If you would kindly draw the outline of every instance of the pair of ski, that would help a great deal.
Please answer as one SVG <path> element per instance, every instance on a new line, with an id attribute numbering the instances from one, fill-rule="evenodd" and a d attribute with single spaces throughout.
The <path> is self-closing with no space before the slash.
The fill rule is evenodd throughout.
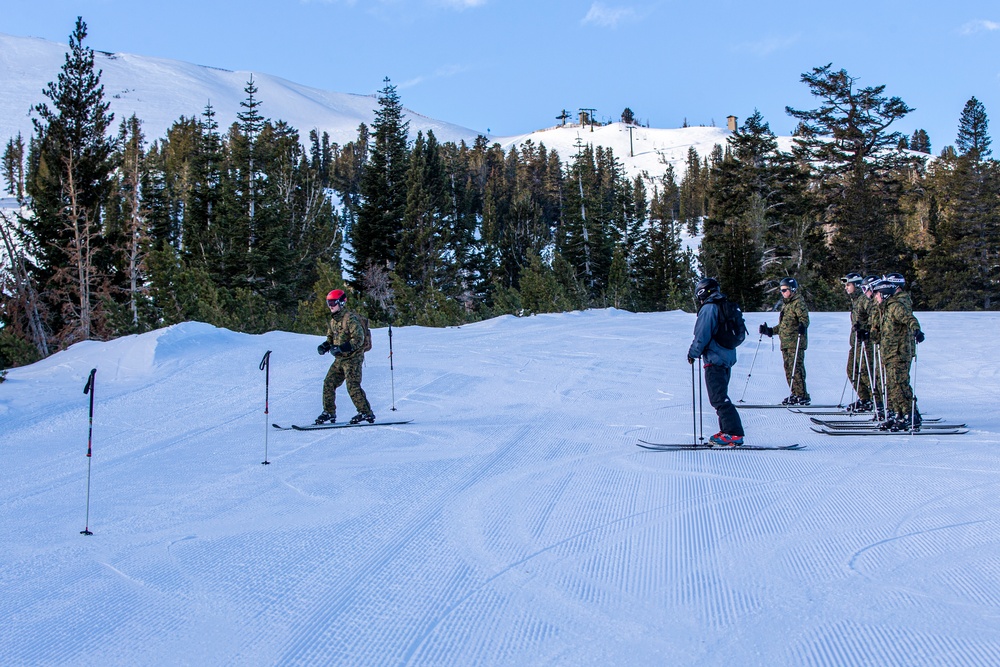
<path id="1" fill-rule="evenodd" d="M 329 423 L 319 424 L 301 425 L 281 426 L 277 424 L 272 424 L 272 427 L 278 430 L 285 431 L 291 430 L 302 431 L 324 430 L 350 428 L 360 427 L 398 425 L 411 423 L 412 419 L 402 421 L 380 422 L 369 423 L 363 422 L 354 424 L 348 423 Z"/>
<path id="2" fill-rule="evenodd" d="M 904 430 L 895 431 L 889 430 L 882 430 L 876 427 L 861 428 L 811 427 L 813 432 L 835 436 L 888 436 L 911 435 L 924 435 L 937 436 L 966 434 L 968 430 L 965 425 L 945 424 L 931 424 L 923 423 L 916 431 Z"/>
<path id="3" fill-rule="evenodd" d="M 825 428 L 849 430 L 856 430 L 879 429 L 881 422 L 872 419 L 842 420 L 822 420 L 814 417 L 810 417 L 811 422 Z M 967 427 L 965 423 L 943 423 L 940 418 L 923 418 L 921 428 L 930 429 L 955 429 Z"/>
<path id="4" fill-rule="evenodd" d="M 737 446 L 718 446 L 707 443 L 696 444 L 694 443 L 656 443 L 643 440 L 639 440 L 636 444 L 642 448 L 653 451 L 674 451 L 697 450 L 706 450 L 710 449 L 715 450 L 770 451 L 786 450 L 790 451 L 804 449 L 804 445 L 795 444 L 779 446 L 750 445 L 746 444 Z"/>
<path id="5" fill-rule="evenodd" d="M 798 403 L 789 405 L 787 404 L 755 404 L 735 403 L 734 405 L 739 409 L 783 409 L 797 411 L 804 409 L 832 409 L 839 408 L 843 409 L 843 406 L 831 404 L 804 404 Z"/>

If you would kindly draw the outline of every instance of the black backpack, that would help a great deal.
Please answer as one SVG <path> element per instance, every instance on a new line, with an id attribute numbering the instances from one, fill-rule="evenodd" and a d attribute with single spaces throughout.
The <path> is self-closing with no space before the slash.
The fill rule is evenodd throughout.
<path id="1" fill-rule="evenodd" d="M 721 346 L 728 349 L 735 349 L 744 342 L 747 332 L 743 314 L 738 304 L 727 299 L 717 303 L 720 309 L 721 320 L 713 338 Z"/>

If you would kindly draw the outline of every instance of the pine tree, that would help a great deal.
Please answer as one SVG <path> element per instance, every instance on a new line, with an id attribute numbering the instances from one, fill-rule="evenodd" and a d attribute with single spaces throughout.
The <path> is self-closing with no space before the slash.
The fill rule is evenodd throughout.
<path id="1" fill-rule="evenodd" d="M 825 216 L 823 222 L 835 227 L 833 247 L 834 260 L 827 265 L 828 278 L 850 271 L 901 270 L 902 246 L 893 229 L 900 215 L 898 201 L 902 185 L 898 180 L 910 162 L 898 149 L 901 133 L 888 131 L 892 124 L 912 111 L 899 97 L 887 97 L 884 93 L 885 85 L 856 89 L 856 79 L 843 70 L 833 71 L 830 64 L 815 69 L 801 77 L 821 103 L 817 109 L 799 111 L 786 106 L 787 113 L 801 121 L 796 139 L 796 154 L 812 166 L 819 187 L 817 208 Z"/>
<path id="2" fill-rule="evenodd" d="M 968 155 L 974 160 L 981 160 L 987 158 L 992 152 L 990 148 L 991 141 L 988 130 L 988 120 L 985 107 L 973 96 L 966 104 L 960 118 L 956 142 L 956 147 L 961 155 Z"/>
<path id="3" fill-rule="evenodd" d="M 932 307 L 950 309 L 995 309 L 1000 299 L 1000 208 L 1000 164 L 990 158 L 988 120 L 984 106 L 973 97 L 967 103 L 960 119 L 957 146 L 959 152 L 948 152 L 932 165 L 928 179 L 936 210 L 935 243 L 920 264 L 921 286 Z"/>
<path id="4" fill-rule="evenodd" d="M 4 261 L 0 262 L 0 321 L 3 325 L 1 335 L 9 340 L 4 346 L 13 351 L 5 353 L 0 349 L 0 365 L 6 366 L 30 363 L 49 354 L 49 335 L 45 326 L 43 308 L 36 278 L 32 271 L 25 249 L 31 243 L 26 231 L 25 148 L 23 137 L 19 134 L 8 142 L 2 160 L 2 177 L 5 181 L 7 194 L 13 196 L 18 205 L 18 211 L 0 210 L 0 240 L 3 246 Z"/>
<path id="5" fill-rule="evenodd" d="M 378 104 L 372 129 L 372 141 L 362 177 L 360 190 L 361 200 L 357 220 L 351 229 L 352 259 L 349 263 L 353 283 L 359 287 L 367 265 L 372 264 L 393 267 L 398 259 L 399 240 L 406 209 L 407 193 L 407 172 L 409 164 L 408 139 L 409 122 L 404 120 L 404 111 L 395 87 L 386 77 L 384 87 L 379 93 Z"/>
<path id="6" fill-rule="evenodd" d="M 105 289 L 108 267 L 96 264 L 96 256 L 102 246 L 102 206 L 110 186 L 113 144 L 107 133 L 113 118 L 104 99 L 100 71 L 95 71 L 94 51 L 82 44 L 87 35 L 86 23 L 78 16 L 64 63 L 56 82 L 50 82 L 43 93 L 53 106 L 41 102 L 33 108 L 38 117 L 33 118 L 35 130 L 26 189 L 31 198 L 34 215 L 26 225 L 33 242 L 32 254 L 36 259 L 37 281 L 49 301 L 50 325 L 64 344 L 106 333 L 100 330 L 103 316 L 97 294 Z"/>
<path id="7" fill-rule="evenodd" d="M 682 308 L 692 309 L 691 292 L 695 276 L 693 268 L 694 254 L 690 249 L 685 249 L 680 234 L 683 225 L 677 218 L 679 191 L 675 181 L 672 168 L 668 164 L 660 182 L 653 190 L 650 203 L 648 241 L 640 254 L 638 262 L 642 278 L 639 286 L 642 308 L 657 311 Z"/>
<path id="8" fill-rule="evenodd" d="M 117 245 L 119 271 L 126 283 L 123 287 L 126 295 L 129 318 L 128 331 L 141 332 L 140 310 L 147 311 L 147 290 L 145 286 L 146 263 L 145 258 L 149 249 L 148 214 L 142 189 L 146 155 L 144 136 L 140 119 L 134 114 L 120 125 L 118 145 L 119 153 L 117 161 L 120 166 L 117 174 L 114 201 L 120 205 L 121 215 L 119 235 L 120 241 Z"/>
<path id="9" fill-rule="evenodd" d="M 444 253 L 452 220 L 446 196 L 446 187 L 439 149 L 434 133 L 429 131 L 426 141 L 422 131 L 418 133 L 410 154 L 410 164 L 408 172 L 407 204 L 400 236 L 395 273 L 419 293 L 441 288 L 444 275 Z"/>
<path id="10" fill-rule="evenodd" d="M 909 150 L 927 154 L 931 154 L 931 143 L 928 133 L 922 129 L 917 129 L 910 138 L 908 146 Z"/>
<path id="11" fill-rule="evenodd" d="M 705 220 L 705 234 L 699 251 L 704 274 L 717 277 L 728 295 L 747 309 L 758 309 L 764 302 L 766 278 L 780 279 L 790 271 L 789 261 L 794 257 L 808 254 L 808 250 L 794 247 L 802 218 L 797 216 L 801 207 L 796 205 L 805 188 L 804 176 L 794 163 L 778 151 L 776 138 L 759 112 L 755 111 L 729 139 L 725 159 L 713 168 L 713 186 L 711 192 L 712 215 Z"/>

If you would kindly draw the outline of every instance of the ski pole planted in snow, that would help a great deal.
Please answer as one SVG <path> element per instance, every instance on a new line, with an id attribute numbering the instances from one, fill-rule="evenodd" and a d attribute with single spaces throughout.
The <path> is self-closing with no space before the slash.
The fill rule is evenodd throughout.
<path id="1" fill-rule="evenodd" d="M 789 385 L 790 393 L 794 394 L 792 387 L 794 387 L 794 383 L 797 367 L 799 350 L 802 338 L 802 334 L 800 333 L 797 338 L 795 351 L 795 355 L 793 360 L 793 364 L 791 376 L 789 381 Z"/>
<path id="2" fill-rule="evenodd" d="M 698 406 L 699 420 L 698 441 L 702 442 L 706 439 L 704 438 L 703 417 L 703 365 L 699 358 L 698 365 Z"/>
<path id="3" fill-rule="evenodd" d="M 693 445 L 697 446 L 698 442 L 696 396 L 696 389 L 695 372 L 696 374 L 694 363 L 691 363 L 692 406 L 693 432 L 692 441 Z"/>
<path id="4" fill-rule="evenodd" d="M 758 339 L 758 341 L 752 360 L 750 368 L 748 373 L 743 392 L 738 402 L 743 404 L 745 394 L 747 389 L 755 362 L 756 358 L 763 336 L 762 332 Z"/>
<path id="5" fill-rule="evenodd" d="M 911 408 L 910 417 L 911 415 L 910 431 L 912 432 L 916 430 L 916 391 L 917 367 L 917 351 L 916 346 L 918 341 L 914 338 L 913 346 L 912 375 L 911 392 L 912 390 L 911 401 Z"/>
<path id="6" fill-rule="evenodd" d="M 260 363 L 260 370 L 265 371 L 265 407 L 264 411 L 265 417 L 265 453 L 263 465 L 269 465 L 268 456 L 268 448 L 269 414 L 269 362 L 271 351 L 267 350 Z"/>
<path id="7" fill-rule="evenodd" d="M 396 408 L 394 400 L 394 373 L 393 360 L 392 329 L 391 318 L 388 325 L 389 347 L 390 372 L 391 380 L 391 387 L 392 405 L 391 410 L 396 412 Z"/>
<path id="8" fill-rule="evenodd" d="M 86 535 L 90 535 L 94 534 L 89 530 L 89 515 L 90 493 L 91 479 L 92 445 L 93 420 L 94 410 L 94 385 L 96 372 L 96 368 L 91 370 L 88 380 L 84 389 L 84 394 L 90 396 L 89 409 L 88 446 L 87 452 L 88 466 L 87 484 L 85 529 L 79 533 Z"/>

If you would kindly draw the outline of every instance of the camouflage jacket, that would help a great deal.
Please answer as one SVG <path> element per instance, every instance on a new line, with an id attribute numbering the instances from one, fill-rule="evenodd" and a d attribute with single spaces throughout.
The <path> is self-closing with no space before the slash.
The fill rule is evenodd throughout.
<path id="1" fill-rule="evenodd" d="M 361 321 L 358 315 L 345 310 L 342 314 L 332 317 L 328 326 L 327 340 L 334 349 L 345 342 L 350 342 L 353 350 L 349 353 L 341 355 L 340 359 L 352 359 L 358 357 L 363 357 L 364 329 Z"/>
<path id="2" fill-rule="evenodd" d="M 920 328 L 919 322 L 912 312 L 912 301 L 907 293 L 898 293 L 884 300 L 879 309 L 880 316 L 878 323 L 878 341 L 884 359 L 899 359 L 908 361 L 913 357 L 914 335 Z"/>
<path id="3" fill-rule="evenodd" d="M 871 320 L 876 304 L 859 290 L 852 295 L 851 324 L 852 324 L 851 341 L 852 347 L 856 341 L 856 333 L 859 328 L 868 331 L 871 329 Z"/>
<path id="4" fill-rule="evenodd" d="M 799 333 L 799 324 L 809 327 L 809 314 L 803 297 L 796 293 L 791 296 L 783 299 L 777 330 L 779 336 L 781 349 L 795 349 L 797 345 L 800 350 L 807 349 L 808 333 L 803 334 L 800 342 L 798 341 Z"/>

